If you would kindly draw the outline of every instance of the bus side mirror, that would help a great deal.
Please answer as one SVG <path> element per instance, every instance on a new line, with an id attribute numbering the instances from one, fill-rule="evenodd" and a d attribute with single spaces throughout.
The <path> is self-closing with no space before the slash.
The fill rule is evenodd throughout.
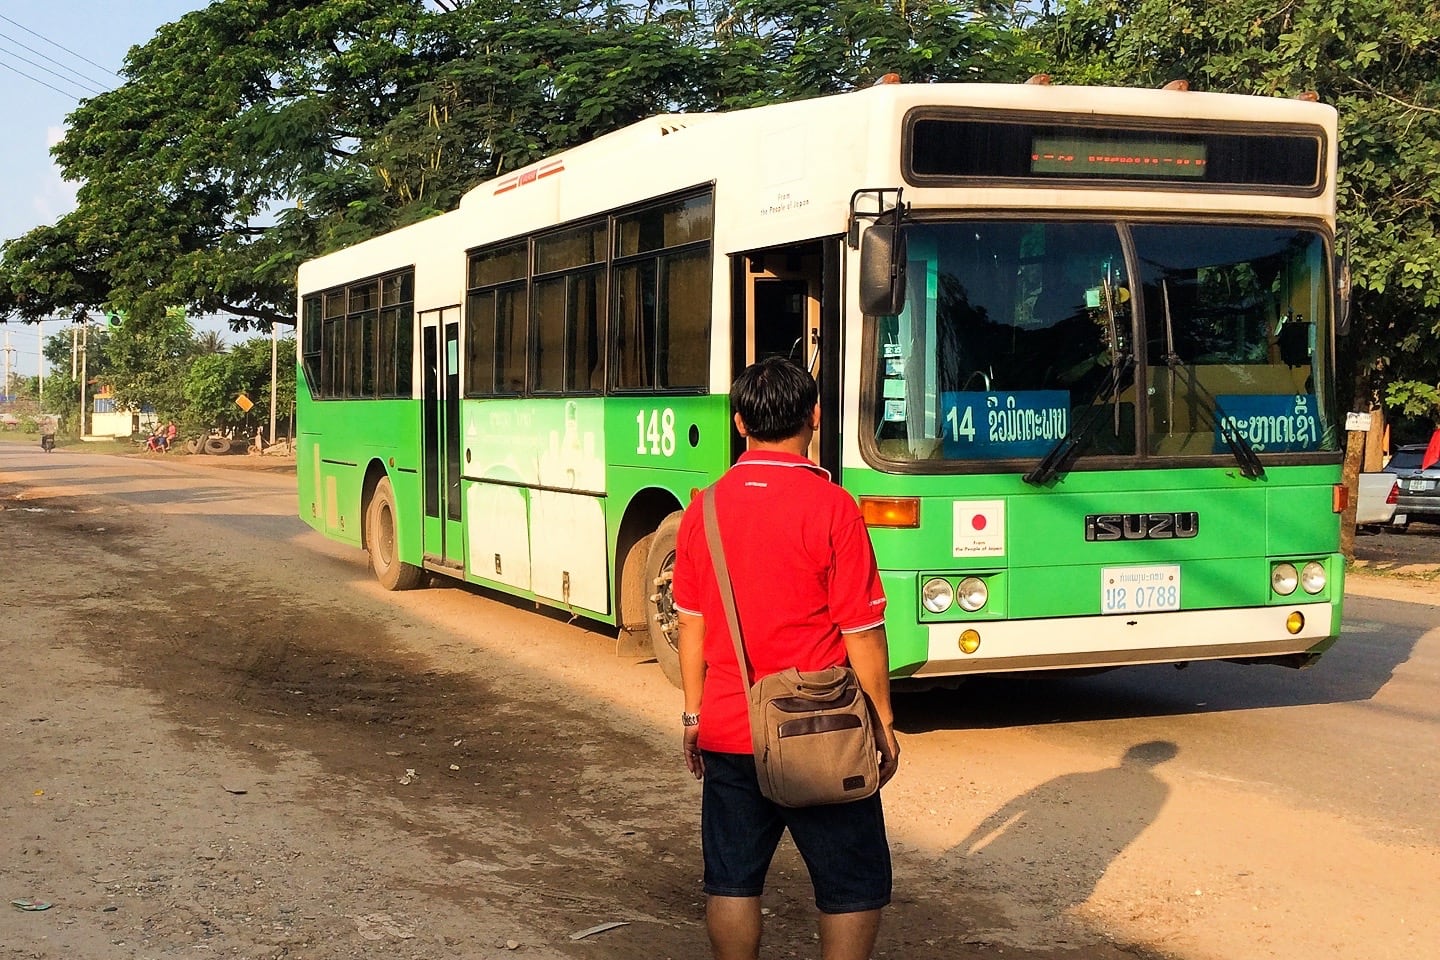
<path id="1" fill-rule="evenodd" d="M 865 314 L 877 316 L 897 316 L 904 309 L 906 286 L 906 244 L 904 234 L 892 223 L 879 222 L 869 227 L 863 234 L 860 253 L 860 297 L 862 310 Z"/>

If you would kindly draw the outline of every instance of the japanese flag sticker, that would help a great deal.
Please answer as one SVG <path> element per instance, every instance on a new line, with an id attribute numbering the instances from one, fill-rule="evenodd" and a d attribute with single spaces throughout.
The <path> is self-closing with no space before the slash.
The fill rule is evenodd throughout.
<path id="1" fill-rule="evenodd" d="M 979 556 L 1003 556 L 1005 552 L 1005 500 L 988 500 L 984 501 L 954 501 L 953 506 L 953 557 Z"/>

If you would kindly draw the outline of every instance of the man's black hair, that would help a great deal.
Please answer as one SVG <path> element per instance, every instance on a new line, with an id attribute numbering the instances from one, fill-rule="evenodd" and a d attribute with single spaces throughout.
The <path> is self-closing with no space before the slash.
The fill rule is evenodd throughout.
<path id="1" fill-rule="evenodd" d="M 732 411 L 740 416 L 749 436 L 761 442 L 777 442 L 796 436 L 805 426 L 817 402 L 818 390 L 815 380 L 807 371 L 784 357 L 773 357 L 748 366 L 735 380 L 730 393 Z"/>

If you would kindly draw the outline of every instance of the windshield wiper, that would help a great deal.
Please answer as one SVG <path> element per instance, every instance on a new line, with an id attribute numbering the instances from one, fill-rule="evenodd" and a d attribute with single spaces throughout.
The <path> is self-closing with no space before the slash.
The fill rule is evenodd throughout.
<path id="1" fill-rule="evenodd" d="M 1190 379 L 1187 384 L 1200 409 L 1220 436 L 1239 466 L 1241 475 L 1248 479 L 1262 479 L 1266 476 L 1264 467 L 1254 449 L 1248 441 L 1236 428 L 1233 420 L 1226 416 L 1215 397 L 1199 384 L 1198 376 Z M 1172 354 L 1165 358 L 1173 376 L 1176 366 L 1182 362 L 1179 357 Z M 1173 406 L 1170 414 L 1173 419 Z"/>
<path id="2" fill-rule="evenodd" d="M 1090 432 L 1101 419 L 1105 411 L 1103 404 L 1113 395 L 1118 400 L 1125 376 L 1135 364 L 1135 358 L 1128 353 L 1118 358 L 1117 363 L 1112 367 L 1111 374 L 1100 383 L 1087 401 L 1085 414 L 1073 422 L 1070 430 L 1062 437 L 1033 470 L 1023 476 L 1023 481 L 1041 487 L 1050 482 L 1054 477 L 1068 469 L 1071 463 L 1089 439 Z"/>
<path id="3" fill-rule="evenodd" d="M 1090 432 L 1100 419 L 1102 403 L 1114 396 L 1114 428 L 1118 436 L 1120 425 L 1120 398 L 1123 378 L 1135 363 L 1135 358 L 1128 351 L 1120 356 L 1121 342 L 1115 311 L 1115 290 L 1108 272 L 1100 281 L 1111 356 L 1118 356 L 1109 376 L 1100 383 L 1085 405 L 1086 412 L 1056 444 L 1032 471 L 1024 475 L 1023 480 L 1037 486 L 1046 484 L 1061 472 L 1066 470 L 1088 440 Z"/>
<path id="4" fill-rule="evenodd" d="M 1201 385 L 1197 374 L 1187 384 L 1193 397 L 1199 401 L 1199 405 L 1239 465 L 1242 476 L 1248 479 L 1261 479 L 1265 477 L 1265 470 L 1254 449 L 1235 427 L 1233 420 L 1225 416 L 1219 405 L 1217 398 Z M 1169 417 L 1173 430 L 1175 383 L 1177 371 L 1185 363 L 1175 351 L 1173 326 L 1167 280 L 1161 279 L 1167 348 L 1165 359 L 1169 373 Z"/>

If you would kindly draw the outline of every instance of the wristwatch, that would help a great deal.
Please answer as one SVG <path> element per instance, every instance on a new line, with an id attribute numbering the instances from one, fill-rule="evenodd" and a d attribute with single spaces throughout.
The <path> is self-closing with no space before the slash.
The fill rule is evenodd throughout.
<path id="1" fill-rule="evenodd" d="M 696 713 L 682 712 L 681 717 L 682 726 L 687 727 L 698 726 L 700 719 L 700 715 L 697 711 Z"/>

